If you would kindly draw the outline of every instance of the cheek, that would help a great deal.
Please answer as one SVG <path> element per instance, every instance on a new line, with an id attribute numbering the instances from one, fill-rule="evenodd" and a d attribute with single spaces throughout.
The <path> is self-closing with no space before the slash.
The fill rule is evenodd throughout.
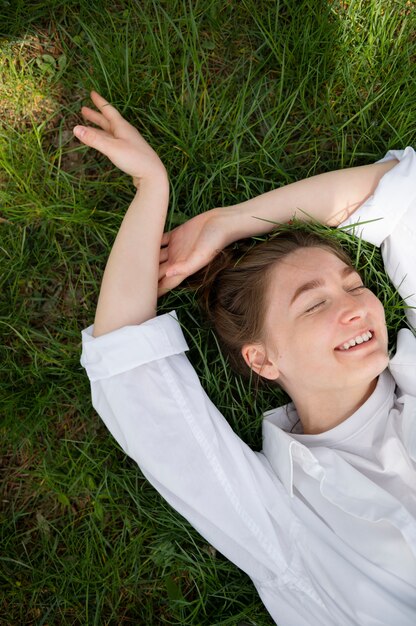
<path id="1" fill-rule="evenodd" d="M 284 352 L 282 349 L 282 356 L 286 358 L 286 362 L 289 362 L 294 369 L 298 368 L 299 372 L 307 370 L 313 375 L 314 371 L 318 374 L 325 365 L 329 363 L 328 359 L 332 353 L 334 342 L 334 329 L 336 328 L 337 316 L 335 311 L 328 310 L 305 321 L 301 328 L 294 332 L 289 343 L 286 343 Z"/>
<path id="2" fill-rule="evenodd" d="M 387 353 L 388 341 L 388 333 L 386 323 L 385 314 L 385 310 L 382 304 L 379 300 L 377 300 L 378 306 L 377 311 L 379 316 L 381 331 L 384 337 L 385 347 Z"/>
<path id="3" fill-rule="evenodd" d="M 385 325 L 385 311 L 383 305 L 379 299 L 373 294 L 369 301 L 368 306 L 374 316 L 375 320 Z"/>
<path id="4" fill-rule="evenodd" d="M 301 331 L 297 330 L 290 333 L 288 337 L 280 338 L 278 345 L 279 349 L 275 353 L 279 368 L 288 372 L 294 372 L 304 370 L 316 365 L 316 361 L 322 358 L 322 335 L 314 329 L 304 329 Z"/>

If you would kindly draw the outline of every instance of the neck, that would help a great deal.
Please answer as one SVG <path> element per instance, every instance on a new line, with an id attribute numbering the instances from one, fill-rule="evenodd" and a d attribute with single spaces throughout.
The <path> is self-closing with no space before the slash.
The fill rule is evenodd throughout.
<path id="1" fill-rule="evenodd" d="M 327 431 L 335 427 L 344 421 L 356 412 L 366 401 L 373 392 L 377 383 L 377 379 L 374 379 L 371 383 L 364 388 L 363 387 L 350 389 L 343 393 L 337 390 L 329 394 L 327 390 L 321 394 L 314 392 L 313 396 L 303 395 L 302 398 L 293 398 L 296 409 L 302 424 L 304 433 L 307 434 L 319 434 Z"/>

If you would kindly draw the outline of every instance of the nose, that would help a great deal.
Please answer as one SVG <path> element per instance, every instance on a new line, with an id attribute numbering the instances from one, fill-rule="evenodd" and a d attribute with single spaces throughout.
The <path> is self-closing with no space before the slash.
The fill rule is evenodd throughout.
<path id="1" fill-rule="evenodd" d="M 358 296 L 348 292 L 344 292 L 341 299 L 340 310 L 340 321 L 344 324 L 349 324 L 354 321 L 359 321 L 365 318 L 366 314 L 366 310 L 362 299 Z"/>

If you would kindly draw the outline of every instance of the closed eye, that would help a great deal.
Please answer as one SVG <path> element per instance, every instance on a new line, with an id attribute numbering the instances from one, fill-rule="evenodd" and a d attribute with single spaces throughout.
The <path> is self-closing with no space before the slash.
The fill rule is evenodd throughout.
<path id="1" fill-rule="evenodd" d="M 306 309 L 305 313 L 310 313 L 316 310 L 321 306 L 324 304 L 325 304 L 326 300 L 324 300 L 320 302 L 307 309 Z"/>
<path id="2" fill-rule="evenodd" d="M 325 304 L 327 300 L 323 300 L 305 310 L 305 313 L 311 313 L 315 311 Z M 347 290 L 349 293 L 355 293 L 359 294 L 360 293 L 365 289 L 366 289 L 365 285 L 362 284 L 355 287 L 351 288 Z"/>

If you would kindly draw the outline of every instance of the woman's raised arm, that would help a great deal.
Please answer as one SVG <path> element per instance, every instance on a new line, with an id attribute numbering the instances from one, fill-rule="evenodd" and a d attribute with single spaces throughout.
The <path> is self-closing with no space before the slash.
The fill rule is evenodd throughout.
<path id="1" fill-rule="evenodd" d="M 98 111 L 85 107 L 82 110 L 83 117 L 100 128 L 77 126 L 73 129 L 75 136 L 86 145 L 94 148 L 105 155 L 119 168 L 132 176 L 137 191 L 121 225 L 109 257 L 103 277 L 94 324 L 94 336 L 98 336 L 127 325 L 138 324 L 155 316 L 156 310 L 160 247 L 169 199 L 169 184 L 166 171 L 158 156 L 135 128 L 128 123 L 109 103 L 96 92 L 91 92 L 91 98 Z"/>
<path id="2" fill-rule="evenodd" d="M 164 233 L 160 258 L 161 268 L 160 272 L 159 295 L 175 287 L 188 276 L 207 264 L 217 252 L 233 241 L 247 237 L 266 234 L 275 228 L 276 223 L 285 223 L 294 218 L 306 221 L 314 220 L 330 226 L 337 226 L 351 215 L 374 191 L 383 175 L 397 164 L 396 159 L 386 162 L 373 164 L 329 172 L 318 175 L 281 187 L 239 204 L 228 207 L 217 208 L 197 216 L 169 233 Z"/>

